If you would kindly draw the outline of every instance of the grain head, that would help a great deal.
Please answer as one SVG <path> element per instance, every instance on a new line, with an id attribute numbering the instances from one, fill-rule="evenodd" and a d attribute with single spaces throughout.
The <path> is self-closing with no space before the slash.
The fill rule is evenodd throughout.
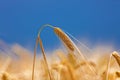
<path id="1" fill-rule="evenodd" d="M 55 34 L 60 38 L 67 47 L 69 50 L 74 51 L 74 46 L 70 39 L 60 28 L 56 27 L 54 29 Z"/>
<path id="2" fill-rule="evenodd" d="M 116 60 L 120 67 L 120 56 L 119 55 L 115 50 L 112 54 L 112 55 Z"/>

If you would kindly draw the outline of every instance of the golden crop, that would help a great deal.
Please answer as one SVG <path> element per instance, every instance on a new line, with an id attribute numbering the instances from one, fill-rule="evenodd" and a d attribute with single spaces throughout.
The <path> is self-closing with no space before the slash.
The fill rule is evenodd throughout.
<path id="1" fill-rule="evenodd" d="M 0 80 L 120 80 L 120 69 L 119 71 L 120 65 L 120 57 L 118 53 L 119 52 L 113 51 L 112 53 L 100 50 L 99 52 L 97 49 L 97 48 L 91 52 L 93 52 L 93 54 L 89 54 L 89 52 L 85 57 L 85 54 L 80 51 L 79 46 L 76 46 L 75 44 L 64 31 L 63 32 L 60 28 L 49 25 L 44 25 L 40 30 L 38 33 L 38 37 L 36 39 L 36 44 L 34 50 L 34 56 L 33 58 L 33 54 L 28 50 L 24 48 L 17 44 L 11 46 L 11 50 L 13 51 L 15 56 L 14 57 L 11 55 L 12 53 L 10 55 L 6 55 L 6 53 L 2 51 L 0 51 Z M 40 35 L 41 31 L 47 26 L 51 27 L 54 31 L 55 33 L 63 43 L 65 46 L 67 51 L 65 51 L 61 49 L 57 49 L 52 53 L 46 54 L 44 49 L 42 41 Z M 36 50 L 38 45 L 40 45 L 42 55 L 38 55 L 38 53 L 36 57 Z M 5 43 L 4 46 L 6 46 Z M 107 47 L 106 50 L 108 49 Z"/>

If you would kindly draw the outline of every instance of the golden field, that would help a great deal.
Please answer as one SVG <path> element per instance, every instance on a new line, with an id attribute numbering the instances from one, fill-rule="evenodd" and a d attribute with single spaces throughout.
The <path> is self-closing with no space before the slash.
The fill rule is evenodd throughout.
<path id="1" fill-rule="evenodd" d="M 56 49 L 53 51 L 45 53 L 45 51 L 39 33 L 37 39 L 36 38 L 36 43 L 33 56 L 33 52 L 17 44 L 15 44 L 9 47 L 11 49 L 7 49 L 7 45 L 0 41 L 0 44 L 6 48 L 5 51 L 0 50 L 0 80 L 120 80 L 120 59 L 119 52 L 115 51 L 114 50 L 114 49 L 107 46 L 96 46 L 94 49 L 90 50 L 92 52 L 85 52 L 80 51 L 82 50 L 81 46 L 76 46 L 74 42 L 69 38 L 67 34 L 63 32 L 60 28 L 54 27 L 54 31 L 57 36 L 58 36 L 65 46 L 64 49 Z M 35 53 L 37 53 L 36 50 L 39 43 L 42 52 L 38 54 Z"/>

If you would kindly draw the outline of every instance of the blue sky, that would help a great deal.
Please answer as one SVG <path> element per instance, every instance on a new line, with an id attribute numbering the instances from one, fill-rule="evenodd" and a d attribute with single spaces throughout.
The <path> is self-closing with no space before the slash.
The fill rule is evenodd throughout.
<path id="1" fill-rule="evenodd" d="M 70 33 L 74 36 L 81 39 L 84 38 L 91 42 L 91 44 L 95 44 L 100 42 L 103 43 L 110 43 L 114 44 L 117 48 L 120 48 L 120 0 L 0 0 L 0 39 L 1 39 L 10 44 L 17 43 L 18 43 L 23 46 L 33 46 L 35 43 L 35 39 L 37 35 L 38 30 L 42 24 L 51 24 L 57 26 Z M 44 40 L 44 44 L 50 47 L 52 45 L 54 48 L 58 41 L 56 38 L 54 40 L 54 34 L 53 34 L 51 29 L 47 28 L 46 31 L 43 31 L 42 39 Z"/>

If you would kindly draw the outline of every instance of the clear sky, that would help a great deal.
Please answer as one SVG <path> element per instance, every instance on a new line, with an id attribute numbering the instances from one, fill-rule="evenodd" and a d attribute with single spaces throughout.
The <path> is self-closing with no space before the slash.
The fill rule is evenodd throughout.
<path id="1" fill-rule="evenodd" d="M 81 38 L 85 38 L 93 44 L 101 42 L 104 43 L 112 43 L 119 48 L 120 48 L 120 0 L 0 0 L 0 39 L 1 39 L 10 44 L 14 43 L 18 43 L 23 46 L 32 46 L 34 45 L 38 30 L 42 24 L 51 24 L 57 26 L 70 33 L 74 36 L 81 39 Z M 44 42 L 47 46 L 56 45 L 57 43 L 56 39 L 53 39 L 53 34 L 51 29 L 46 29 L 46 32 L 44 32 L 44 36 L 42 36 L 44 40 L 48 42 L 49 43 Z"/>

